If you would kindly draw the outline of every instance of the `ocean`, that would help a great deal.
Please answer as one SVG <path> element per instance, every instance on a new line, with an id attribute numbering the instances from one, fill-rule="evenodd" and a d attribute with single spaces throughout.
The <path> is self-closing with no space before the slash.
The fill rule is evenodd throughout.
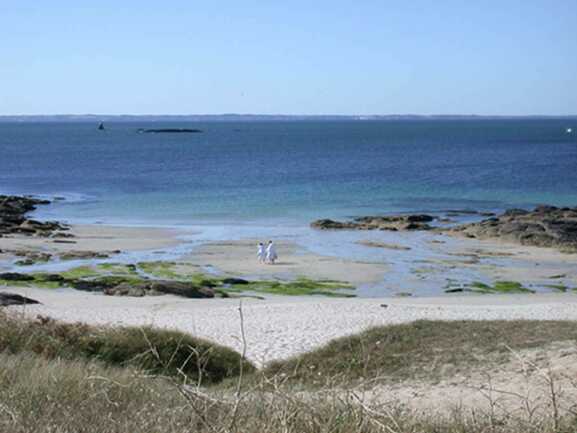
<path id="1" fill-rule="evenodd" d="M 403 212 L 440 212 L 456 209 L 491 211 L 512 207 L 530 207 L 537 204 L 577 205 L 577 134 L 566 132 L 570 126 L 577 132 L 577 119 L 453 119 L 306 121 L 196 122 L 108 122 L 104 131 L 99 131 L 95 122 L 0 122 L 0 192 L 62 197 L 66 199 L 38 212 L 40 216 L 75 222 L 97 222 L 123 224 L 181 225 L 207 224 L 304 225 L 319 217 L 342 218 L 361 215 Z M 145 134 L 137 132 L 139 128 L 162 128 L 167 127 L 200 128 L 203 134 Z"/>

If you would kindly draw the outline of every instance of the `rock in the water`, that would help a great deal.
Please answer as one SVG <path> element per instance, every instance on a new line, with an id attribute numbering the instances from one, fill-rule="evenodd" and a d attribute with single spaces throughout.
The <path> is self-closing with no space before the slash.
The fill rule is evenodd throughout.
<path id="1" fill-rule="evenodd" d="M 480 222 L 462 225 L 448 230 L 450 232 L 462 234 L 470 238 L 485 239 L 500 239 L 528 246 L 551 247 L 569 251 L 577 251 L 577 207 L 571 208 L 559 208 L 552 206 L 540 206 L 532 211 L 521 209 L 510 209 L 499 216 L 486 219 Z"/>
<path id="2" fill-rule="evenodd" d="M 138 132 L 141 133 L 202 133 L 203 131 L 199 129 L 189 128 L 160 128 L 156 129 L 139 129 Z"/>
<path id="3" fill-rule="evenodd" d="M 49 204 L 49 201 L 22 196 L 12 196 L 0 195 L 0 237 L 10 234 L 21 234 L 29 236 L 50 237 L 58 231 L 68 230 L 66 227 L 57 222 L 42 222 L 27 218 L 25 215 L 36 208 L 36 206 Z"/>
<path id="4" fill-rule="evenodd" d="M 375 216 L 368 216 L 356 218 L 351 221 L 342 222 L 329 219 L 323 219 L 312 222 L 311 227 L 318 229 L 325 230 L 329 229 L 334 230 L 378 230 L 401 231 L 428 230 L 433 229 L 428 223 L 433 221 L 435 217 L 424 214 L 412 214 L 407 215 Z"/>
<path id="5" fill-rule="evenodd" d="M 17 294 L 2 292 L 0 292 L 0 306 L 20 305 L 33 304 L 39 304 L 39 302 L 35 300 Z"/>

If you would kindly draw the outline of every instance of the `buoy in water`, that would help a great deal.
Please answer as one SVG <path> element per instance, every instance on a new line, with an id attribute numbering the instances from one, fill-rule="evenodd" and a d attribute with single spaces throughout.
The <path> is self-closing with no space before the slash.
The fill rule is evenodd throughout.
<path id="1" fill-rule="evenodd" d="M 572 128 L 567 128 L 566 131 L 567 134 L 571 134 L 573 132 Z"/>

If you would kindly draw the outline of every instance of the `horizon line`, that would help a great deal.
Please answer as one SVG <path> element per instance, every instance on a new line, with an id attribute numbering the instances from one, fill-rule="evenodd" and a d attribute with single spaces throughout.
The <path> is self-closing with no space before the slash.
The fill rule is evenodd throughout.
<path id="1" fill-rule="evenodd" d="M 78 114 L 64 113 L 57 114 L 0 114 L 0 118 L 60 118 L 64 117 L 73 118 L 95 118 L 104 117 L 108 118 L 121 117 L 229 117 L 275 117 L 292 118 L 290 117 L 311 118 L 327 117 L 340 118 L 371 119 L 380 118 L 437 118 L 450 117 L 457 118 L 461 117 L 466 118 L 570 118 L 577 117 L 577 114 L 423 114 L 407 113 L 401 114 L 397 113 L 393 114 L 295 114 L 278 113 L 274 114 L 246 113 L 190 114 L 135 114 L 125 113 L 121 114 L 89 113 Z"/>

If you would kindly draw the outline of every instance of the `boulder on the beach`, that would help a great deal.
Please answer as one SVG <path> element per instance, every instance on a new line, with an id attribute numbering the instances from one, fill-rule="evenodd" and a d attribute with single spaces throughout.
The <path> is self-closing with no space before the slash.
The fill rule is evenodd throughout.
<path id="1" fill-rule="evenodd" d="M 7 273 L 0 273 L 0 280 L 11 281 L 33 281 L 34 277 L 30 275 L 21 273 L 9 272 L 5 272 Z"/>
<path id="2" fill-rule="evenodd" d="M 17 294 L 2 292 L 0 292 L 0 307 L 4 306 L 17 305 L 35 304 L 39 304 L 39 302 L 33 299 L 22 296 Z"/>
<path id="3" fill-rule="evenodd" d="M 99 258 L 109 258 L 111 255 L 117 253 L 114 251 L 108 252 L 92 251 L 88 251 L 73 250 L 60 254 L 60 260 L 83 260 Z"/>
<path id="4" fill-rule="evenodd" d="M 192 283 L 175 281 L 161 280 L 154 280 L 147 283 L 148 290 L 159 293 L 170 294 L 191 298 L 214 298 L 214 290 L 209 287 L 199 286 Z"/>
<path id="5" fill-rule="evenodd" d="M 228 278 L 224 278 L 220 281 L 224 284 L 231 285 L 246 285 L 250 283 L 248 280 L 243 279 L 239 278 L 230 277 Z"/>
<path id="6" fill-rule="evenodd" d="M 523 245 L 545 247 L 554 247 L 562 250 L 577 251 L 577 207 L 571 208 L 559 208 L 552 206 L 540 206 L 531 211 L 520 209 L 512 209 L 508 210 L 498 217 L 491 217 L 476 223 L 467 224 L 449 229 L 449 232 L 461 234 L 469 238 L 486 239 L 499 239 L 509 241 Z"/>
<path id="7" fill-rule="evenodd" d="M 166 280 L 149 280 L 143 279 L 139 281 L 132 281 L 124 279 L 120 276 L 118 279 L 109 277 L 90 280 L 65 280 L 66 283 L 78 290 L 94 292 L 100 292 L 110 296 L 134 296 L 138 297 L 165 294 L 170 294 L 190 298 L 212 298 L 215 294 L 213 288 L 200 284 L 189 282 Z"/>

